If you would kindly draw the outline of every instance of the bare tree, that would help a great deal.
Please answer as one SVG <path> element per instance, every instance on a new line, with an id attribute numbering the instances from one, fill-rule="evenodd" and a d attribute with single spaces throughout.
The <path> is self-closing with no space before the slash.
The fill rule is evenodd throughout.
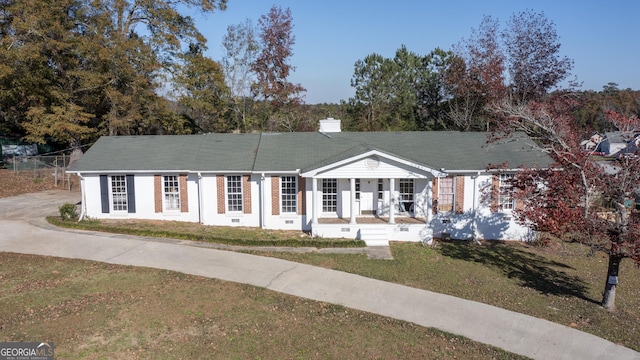
<path id="1" fill-rule="evenodd" d="M 252 65 L 256 58 L 259 49 L 259 45 L 255 35 L 255 27 L 250 19 L 246 19 L 243 23 L 227 26 L 227 33 L 224 37 L 222 43 L 225 53 L 222 61 L 223 69 L 228 86 L 230 90 L 232 111 L 235 122 L 235 127 L 237 131 L 246 131 L 248 127 L 246 121 L 248 102 L 251 95 L 251 84 L 254 79 L 251 69 Z"/>
<path id="2" fill-rule="evenodd" d="M 573 61 L 566 57 L 561 57 L 559 53 L 561 44 L 555 29 L 555 24 L 542 13 L 538 13 L 528 10 L 513 15 L 508 22 L 506 28 L 502 33 L 505 44 L 508 61 L 508 67 L 511 89 L 513 96 L 520 101 L 529 100 L 537 100 L 570 76 L 570 72 L 573 67 Z"/>

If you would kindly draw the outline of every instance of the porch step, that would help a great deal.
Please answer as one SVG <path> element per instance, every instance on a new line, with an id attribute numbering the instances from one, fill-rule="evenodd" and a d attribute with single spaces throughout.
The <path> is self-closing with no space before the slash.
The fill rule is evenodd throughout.
<path id="1" fill-rule="evenodd" d="M 360 239 L 364 241 L 367 246 L 389 246 L 388 232 L 386 228 L 374 227 L 360 227 Z"/>

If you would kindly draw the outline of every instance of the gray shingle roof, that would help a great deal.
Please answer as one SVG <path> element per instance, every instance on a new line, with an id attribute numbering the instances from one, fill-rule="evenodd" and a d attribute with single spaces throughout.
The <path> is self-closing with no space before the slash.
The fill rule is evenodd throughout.
<path id="1" fill-rule="evenodd" d="M 69 171 L 76 172 L 158 171 L 283 172 L 300 170 L 308 171 L 359 155 L 374 150 L 434 169 L 461 170 L 484 170 L 491 164 L 509 163 L 510 167 L 531 166 L 535 164 L 542 167 L 549 167 L 553 161 L 546 155 L 530 149 L 527 138 L 521 135 L 511 142 L 486 146 L 487 133 L 459 132 L 345 132 L 325 134 L 313 133 L 214 134 L 196 135 L 102 137 L 91 147 L 81 159 L 71 165 Z"/>
<path id="2" fill-rule="evenodd" d="M 198 171 L 219 169 L 230 171 L 246 171 L 252 169 L 258 143 L 260 138 L 260 134 L 207 134 L 201 135 L 145 136 L 103 136 L 76 162 L 71 165 L 69 171 L 176 171 L 181 170 Z"/>

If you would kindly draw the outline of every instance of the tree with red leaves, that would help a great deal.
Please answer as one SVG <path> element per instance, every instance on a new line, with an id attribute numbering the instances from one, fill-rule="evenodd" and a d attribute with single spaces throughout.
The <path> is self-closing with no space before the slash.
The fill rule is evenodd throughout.
<path id="1" fill-rule="evenodd" d="M 515 178 L 515 185 L 519 190 L 516 196 L 526 205 L 515 213 L 519 221 L 540 232 L 548 232 L 565 240 L 578 241 L 608 254 L 609 264 L 601 306 L 611 311 L 615 310 L 615 296 L 620 262 L 625 258 L 631 258 L 640 266 L 640 217 L 632 209 L 633 198 L 640 190 L 640 153 L 630 153 L 623 157 L 603 160 L 582 148 L 580 142 L 584 134 L 576 126 L 570 111 L 577 105 L 567 94 L 556 93 L 544 102 L 513 103 L 506 101 L 495 105 L 494 109 L 501 120 L 496 125 L 493 141 L 509 141 L 511 132 L 518 131 L 526 132 L 533 141 L 529 144 L 533 150 L 546 152 L 556 160 L 556 166 L 552 169 L 528 169 Z M 640 120 L 636 117 L 627 117 L 614 112 L 607 112 L 605 116 L 619 131 L 636 135 L 640 133 Z"/>
<path id="2" fill-rule="evenodd" d="M 454 124 L 461 130 L 486 130 L 487 106 L 495 101 L 503 98 L 507 93 L 504 76 L 505 66 L 505 57 L 500 47 L 498 34 L 499 28 L 498 20 L 486 15 L 477 29 L 473 29 L 470 38 L 461 40 L 458 44 L 453 46 L 454 57 L 445 74 L 445 85 L 448 91 L 455 97 L 449 102 L 450 108 L 448 115 Z"/>
<path id="3" fill-rule="evenodd" d="M 261 49 L 256 60 L 251 66 L 256 75 L 256 79 L 251 88 L 266 101 L 270 102 L 273 108 L 277 111 L 289 105 L 296 105 L 302 103 L 302 93 L 306 91 L 300 84 L 291 83 L 288 79 L 290 74 L 295 68 L 287 62 L 293 54 L 292 48 L 295 42 L 295 36 L 292 35 L 293 19 L 289 8 L 284 10 L 274 5 L 268 14 L 264 15 L 259 19 L 259 36 L 261 40 Z"/>

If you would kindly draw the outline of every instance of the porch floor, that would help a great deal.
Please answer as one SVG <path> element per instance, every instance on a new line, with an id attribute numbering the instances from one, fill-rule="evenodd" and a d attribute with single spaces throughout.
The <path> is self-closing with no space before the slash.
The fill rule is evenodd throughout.
<path id="1" fill-rule="evenodd" d="M 389 219 L 388 217 L 366 216 L 362 216 L 360 217 L 356 217 L 356 224 L 387 224 Z M 426 219 L 422 218 L 404 217 L 399 217 L 397 216 L 394 218 L 395 224 L 425 224 Z M 319 218 L 318 221 L 319 224 L 347 224 L 350 222 L 350 218 Z"/>

